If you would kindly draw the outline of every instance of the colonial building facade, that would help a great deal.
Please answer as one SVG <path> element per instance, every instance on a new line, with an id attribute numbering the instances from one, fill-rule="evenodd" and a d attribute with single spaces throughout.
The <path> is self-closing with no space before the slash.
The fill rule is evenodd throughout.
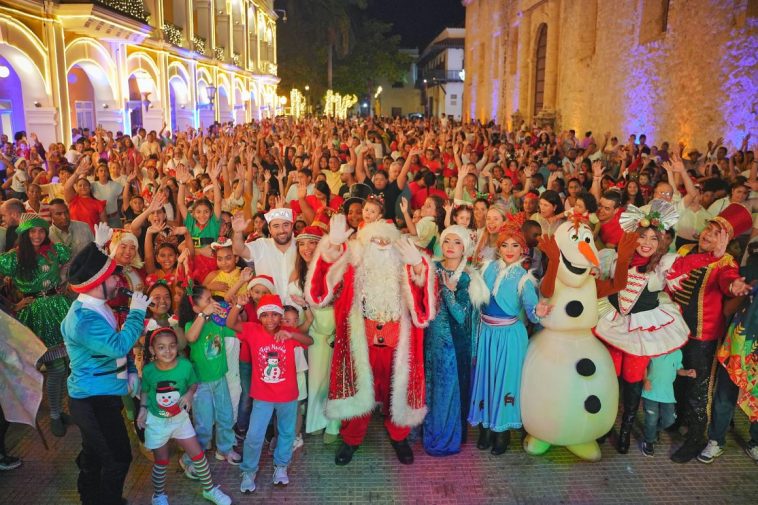
<path id="1" fill-rule="evenodd" d="M 560 129 L 610 131 L 619 136 L 645 132 L 651 141 L 683 141 L 691 146 L 704 146 L 707 141 L 724 135 L 728 144 L 739 146 L 742 136 L 758 128 L 758 0 L 464 0 L 466 15 L 464 118 L 492 119 L 517 128 L 522 122 L 553 123 Z"/>
<path id="2" fill-rule="evenodd" d="M 277 103 L 276 16 L 272 0 L 0 0 L 0 131 L 10 136 L 17 131 L 35 132 L 43 143 L 55 141 L 70 142 L 72 128 L 93 128 L 100 126 L 106 130 L 129 132 L 135 127 L 158 130 L 165 124 L 171 131 L 229 121 L 242 122 L 273 114 Z"/>
<path id="3" fill-rule="evenodd" d="M 443 114 L 460 121 L 463 101 L 464 36 L 466 31 L 462 28 L 445 28 L 423 51 L 417 63 L 419 70 L 419 78 L 426 114 L 438 117 Z"/>

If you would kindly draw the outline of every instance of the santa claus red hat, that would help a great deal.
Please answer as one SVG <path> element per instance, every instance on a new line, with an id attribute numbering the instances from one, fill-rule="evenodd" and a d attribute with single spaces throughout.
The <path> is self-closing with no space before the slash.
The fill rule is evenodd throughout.
<path id="1" fill-rule="evenodd" d="M 262 313 L 271 312 L 282 315 L 284 314 L 283 306 L 281 300 L 279 296 L 274 294 L 269 294 L 262 297 L 261 298 L 256 312 L 259 318 L 264 314 Z"/>
<path id="2" fill-rule="evenodd" d="M 276 292 L 274 282 L 272 277 L 267 275 L 258 275 L 249 281 L 248 285 L 248 289 L 252 289 L 256 285 L 261 285 L 265 287 L 272 293 Z"/>
<path id="3" fill-rule="evenodd" d="M 717 216 L 710 220 L 710 222 L 716 222 L 722 229 L 726 230 L 730 238 L 736 237 L 746 232 L 752 228 L 753 224 L 752 216 L 749 210 L 739 203 L 733 203 L 728 206 Z"/>

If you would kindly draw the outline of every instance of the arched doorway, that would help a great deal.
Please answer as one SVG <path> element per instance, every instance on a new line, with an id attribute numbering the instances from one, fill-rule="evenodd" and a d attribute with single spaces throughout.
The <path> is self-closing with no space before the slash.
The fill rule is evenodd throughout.
<path id="1" fill-rule="evenodd" d="M 233 120 L 233 117 L 230 100 L 230 96 L 226 86 L 224 85 L 219 85 L 217 91 L 217 96 L 216 100 L 219 110 L 219 119 L 221 123 L 227 123 Z"/>
<path id="2" fill-rule="evenodd" d="M 14 133 L 22 131 L 26 128 L 25 124 L 24 103 L 21 80 L 18 73 L 10 62 L 0 54 L 0 134 L 6 135 L 11 140 L 13 140 Z"/>
<path id="3" fill-rule="evenodd" d="M 147 72 L 143 70 L 137 70 L 129 76 L 128 83 L 129 96 L 128 101 L 129 114 L 132 133 L 140 128 L 144 128 L 149 131 L 152 130 L 158 130 L 154 111 L 155 107 L 156 91 L 155 83 L 151 75 Z"/>
<path id="4" fill-rule="evenodd" d="M 533 113 L 536 117 L 542 110 L 544 105 L 545 75 L 547 48 L 547 25 L 543 23 L 539 27 L 537 31 L 535 54 L 535 65 L 534 104 Z"/>
<path id="5" fill-rule="evenodd" d="M 172 132 L 177 132 L 192 126 L 192 114 L 188 109 L 190 106 L 189 91 L 185 82 L 178 77 L 174 77 L 169 80 L 170 115 L 171 119 L 170 127 Z"/>

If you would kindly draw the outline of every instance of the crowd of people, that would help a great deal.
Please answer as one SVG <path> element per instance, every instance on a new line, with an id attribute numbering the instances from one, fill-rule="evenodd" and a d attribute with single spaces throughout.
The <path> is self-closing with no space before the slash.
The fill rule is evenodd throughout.
<path id="1" fill-rule="evenodd" d="M 454 455 L 470 444 L 499 456 L 509 449 L 512 431 L 523 429 L 520 386 L 530 339 L 557 310 L 577 318 L 576 306 L 551 303 L 559 264 L 574 268 L 554 237 L 562 229 L 592 266 L 598 289 L 596 336 L 606 346 L 615 367 L 621 393 L 620 426 L 607 434 L 619 453 L 629 452 L 635 422 L 642 403 L 640 451 L 654 457 L 662 428 L 681 441 L 670 459 L 711 463 L 724 451 L 726 433 L 738 404 L 751 421 L 747 456 L 758 462 L 758 323 L 753 297 L 758 274 L 758 164 L 748 136 L 731 150 L 719 139 L 701 151 L 632 134 L 627 139 L 524 124 L 510 132 L 494 123 L 462 123 L 444 117 L 423 119 L 357 118 L 280 118 L 172 132 L 73 130 L 73 143 L 43 145 L 34 133 L 0 138 L 1 217 L 0 266 L 4 315 L 26 324 L 47 348 L 37 364 L 43 374 L 52 435 L 63 438 L 74 423 L 82 433 L 78 487 L 82 504 L 119 504 L 132 458 L 129 429 L 152 460 L 153 505 L 169 503 L 165 490 L 171 438 L 183 448 L 179 461 L 186 477 L 200 482 L 205 499 L 227 505 L 232 499 L 214 484 L 206 454 L 242 469 L 240 492 L 254 492 L 264 448 L 273 455 L 273 484 L 288 485 L 287 466 L 307 435 L 336 446 L 335 464 L 348 465 L 364 439 L 376 403 L 400 464 L 414 463 L 413 443 L 432 456 Z M 22 465 L 4 446 L 9 423 L 0 415 L 0 470 L 11 470 Z M 579 375 L 592 375 L 595 364 L 577 363 Z M 468 444 L 468 426 L 479 427 L 476 443 Z"/>

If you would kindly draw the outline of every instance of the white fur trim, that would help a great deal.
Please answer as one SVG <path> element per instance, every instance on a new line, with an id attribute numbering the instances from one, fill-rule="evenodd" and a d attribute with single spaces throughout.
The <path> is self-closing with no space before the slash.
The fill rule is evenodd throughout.
<path id="1" fill-rule="evenodd" d="M 314 301 L 312 297 L 310 288 L 317 263 L 317 259 L 320 258 L 325 261 L 323 254 L 326 251 L 330 244 L 328 237 L 324 237 L 319 243 L 314 254 L 314 258 L 309 266 L 304 285 L 305 289 L 304 297 L 309 304 L 318 307 L 324 307 L 332 304 L 335 292 L 334 289 L 342 280 L 349 262 L 349 255 L 345 250 L 335 262 L 331 263 L 326 278 L 327 288 L 327 292 L 323 300 L 319 302 Z"/>
<path id="2" fill-rule="evenodd" d="M 405 305 L 404 309 L 408 311 L 411 315 L 413 325 L 419 328 L 426 328 L 430 322 L 435 316 L 436 303 L 435 278 L 435 274 L 427 257 L 422 254 L 425 271 L 422 275 L 416 275 L 412 267 L 407 267 L 403 269 L 402 284 L 401 290 Z M 410 286 L 411 281 L 417 286 L 425 289 L 430 313 L 425 323 L 418 320 L 418 315 L 415 311 L 415 305 L 413 295 Z M 410 274 L 407 273 L 410 268 Z"/>
<path id="3" fill-rule="evenodd" d="M 524 287 L 527 281 L 531 281 L 535 288 L 539 285 L 534 275 L 532 270 L 530 270 L 519 279 L 518 287 L 517 291 L 519 296 L 521 296 Z"/>
<path id="4" fill-rule="evenodd" d="M 477 308 L 488 303 L 490 298 L 490 292 L 481 274 L 473 268 L 467 268 L 466 271 L 470 278 L 470 282 L 468 291 L 470 299 L 474 308 Z"/>
<path id="5" fill-rule="evenodd" d="M 328 399 L 325 408 L 326 416 L 331 419 L 346 420 L 357 418 L 370 413 L 376 405 L 372 371 L 368 356 L 368 345 L 365 333 L 365 323 L 360 309 L 361 305 L 356 292 L 350 311 L 347 331 L 349 335 L 350 350 L 356 377 L 355 383 L 356 393 L 353 397 L 338 399 Z"/>
<path id="6" fill-rule="evenodd" d="M 401 233 L 394 224 L 390 224 L 383 220 L 379 220 L 365 225 L 357 232 L 357 239 L 364 245 L 368 243 L 372 237 L 383 238 L 388 239 L 393 242 L 397 240 L 401 237 Z"/>
<path id="7" fill-rule="evenodd" d="M 281 305 L 271 304 L 262 305 L 258 308 L 256 312 L 259 318 L 264 312 L 273 312 L 282 315 L 285 313 Z"/>
<path id="8" fill-rule="evenodd" d="M 428 410 L 426 406 L 416 409 L 411 407 L 408 403 L 408 387 L 410 372 L 410 358 L 411 330 L 409 317 L 407 312 L 415 313 L 411 310 L 404 313 L 400 321 L 399 340 L 393 359 L 393 368 L 391 392 L 391 405 L 390 412 L 393 422 L 400 426 L 416 426 L 423 422 Z"/>

